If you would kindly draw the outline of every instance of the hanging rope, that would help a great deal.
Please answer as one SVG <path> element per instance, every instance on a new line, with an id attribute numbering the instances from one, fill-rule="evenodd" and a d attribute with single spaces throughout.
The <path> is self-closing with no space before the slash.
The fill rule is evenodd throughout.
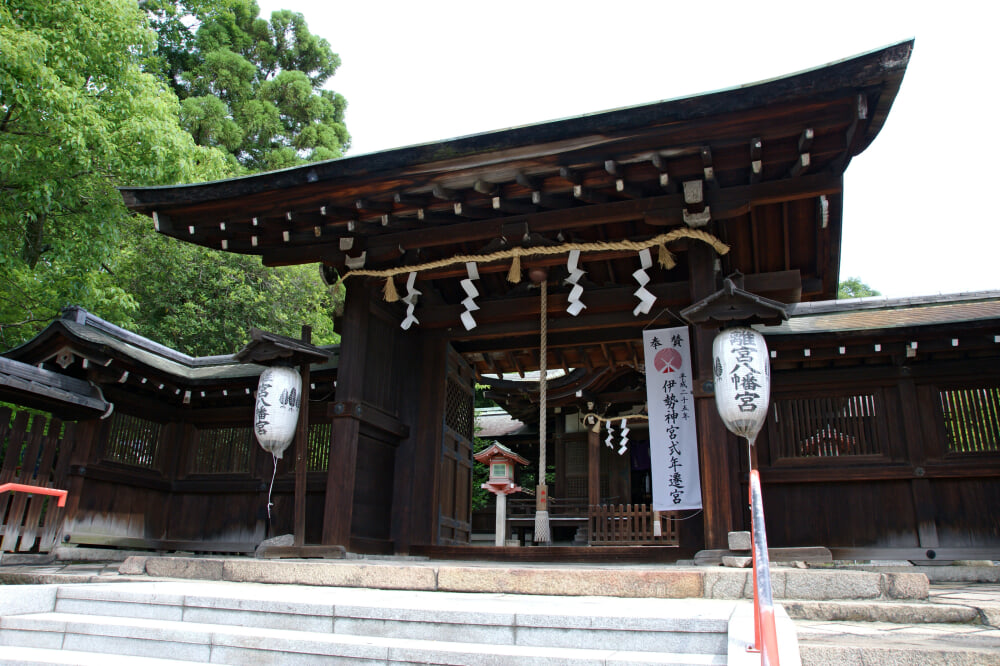
<path id="1" fill-rule="evenodd" d="M 540 284 L 540 337 L 539 386 L 539 470 L 538 485 L 546 489 L 545 507 L 548 503 L 546 477 L 547 417 L 547 279 L 543 279 Z M 534 541 L 540 543 L 549 543 L 551 539 L 547 509 L 541 510 L 536 507 Z"/>
<path id="2" fill-rule="evenodd" d="M 584 421 L 589 424 L 591 418 L 597 420 L 594 426 L 595 432 L 599 431 L 600 425 L 602 423 L 609 423 L 615 421 L 619 421 L 623 418 L 629 420 L 649 420 L 649 416 L 645 414 L 625 414 L 613 417 L 603 417 L 595 413 L 591 412 L 583 416 Z"/>
<path id="3" fill-rule="evenodd" d="M 686 228 L 678 228 L 671 232 L 659 235 L 644 241 L 600 241 L 585 243 L 571 243 L 549 246 L 527 247 L 515 247 L 483 255 L 459 255 L 422 264 L 377 270 L 371 269 L 350 270 L 339 277 L 335 287 L 340 285 L 346 278 L 356 276 L 388 278 L 383 292 L 385 299 L 390 302 L 398 301 L 399 295 L 391 279 L 399 274 L 431 270 L 471 262 L 483 264 L 512 258 L 512 263 L 507 280 L 517 284 L 521 279 L 521 257 L 563 255 L 573 250 L 584 252 L 632 250 L 639 251 L 654 247 L 658 247 L 658 262 L 661 267 L 668 270 L 676 266 L 676 260 L 665 244 L 683 238 L 695 239 L 708 244 L 720 255 L 728 253 L 730 247 L 711 234 L 702 230 Z"/>
<path id="4" fill-rule="evenodd" d="M 273 506 L 272 497 L 273 487 L 276 475 L 278 457 L 272 454 L 274 465 L 274 470 L 272 475 L 272 479 L 270 484 L 267 504 L 268 522 L 269 528 L 271 523 L 271 509 Z"/>

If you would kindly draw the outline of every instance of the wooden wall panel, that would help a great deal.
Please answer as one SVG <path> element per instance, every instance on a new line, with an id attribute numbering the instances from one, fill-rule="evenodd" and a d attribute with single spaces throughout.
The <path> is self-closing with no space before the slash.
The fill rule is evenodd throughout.
<path id="1" fill-rule="evenodd" d="M 368 539 L 390 540 L 391 516 L 394 494 L 394 464 L 395 448 L 372 437 L 362 435 L 359 439 L 359 450 L 352 525 L 352 537 L 356 536 Z"/>
<path id="2" fill-rule="evenodd" d="M 787 483 L 767 485 L 763 491 L 769 547 L 813 546 L 864 547 L 914 547 L 919 545 L 914 528 L 915 518 L 907 481 L 894 481 L 877 483 Z"/>
<path id="3" fill-rule="evenodd" d="M 934 503 L 937 533 L 941 547 L 1000 547 L 1000 478 L 933 479 L 930 483 L 931 492 Z"/>

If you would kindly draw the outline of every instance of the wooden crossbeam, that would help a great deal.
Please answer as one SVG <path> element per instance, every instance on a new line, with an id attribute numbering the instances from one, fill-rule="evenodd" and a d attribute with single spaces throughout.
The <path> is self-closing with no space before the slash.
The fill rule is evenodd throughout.
<path id="1" fill-rule="evenodd" d="M 541 191 L 533 191 L 531 196 L 532 204 L 541 207 L 551 209 L 560 209 L 569 208 L 575 204 L 572 198 L 547 194 Z"/>
<path id="2" fill-rule="evenodd" d="M 644 195 L 642 188 L 629 183 L 623 178 L 618 178 L 615 182 L 616 191 L 632 199 L 641 199 Z"/>
<path id="3" fill-rule="evenodd" d="M 453 206 L 454 214 L 457 216 L 474 219 L 484 219 L 493 217 L 492 210 L 469 205 L 463 202 L 455 202 Z"/>
<path id="4" fill-rule="evenodd" d="M 581 185 L 575 185 L 573 192 L 575 198 L 588 203 L 606 203 L 609 201 L 609 197 L 603 193 Z"/>
<path id="5" fill-rule="evenodd" d="M 497 196 L 500 191 L 500 187 L 496 184 L 483 179 L 478 179 L 474 182 L 473 189 L 477 192 L 489 196 Z"/>
<path id="6" fill-rule="evenodd" d="M 525 378 L 525 372 L 524 368 L 518 359 L 516 353 L 509 352 L 505 355 L 508 360 L 510 365 L 514 367 L 520 378 Z"/>
<path id="7" fill-rule="evenodd" d="M 798 141 L 798 149 L 799 153 L 808 153 L 811 149 L 815 135 L 813 128 L 806 128 L 801 134 Z"/>
<path id="8" fill-rule="evenodd" d="M 510 199 L 495 195 L 492 199 L 492 208 L 495 210 L 513 214 L 530 214 L 537 210 L 533 205 L 521 203 Z"/>
<path id="9" fill-rule="evenodd" d="M 756 137 L 750 141 L 750 174 L 749 181 L 751 184 L 759 182 L 762 176 L 762 138 Z"/>
<path id="10" fill-rule="evenodd" d="M 355 208 L 359 210 L 371 211 L 379 213 L 388 213 L 393 211 L 393 204 L 386 202 L 379 202 L 368 199 L 357 199 L 355 202 Z"/>
<path id="11" fill-rule="evenodd" d="M 701 149 L 701 155 L 704 177 L 705 181 L 713 181 L 715 178 L 712 153 L 710 147 L 704 145 Z"/>
<path id="12" fill-rule="evenodd" d="M 641 199 L 545 211 L 528 215 L 499 218 L 495 221 L 454 223 L 411 230 L 401 230 L 368 238 L 369 261 L 371 266 L 392 257 L 398 247 L 433 247 L 465 242 L 485 243 L 500 235 L 500 225 L 529 223 L 532 231 L 543 233 L 570 228 L 579 229 L 626 221 L 642 219 L 647 212 L 680 209 L 685 205 L 681 193 Z M 822 172 L 793 179 L 716 189 L 710 193 L 714 220 L 720 220 L 745 214 L 754 206 L 834 194 L 843 191 L 843 181 L 840 175 Z M 323 248 L 307 237 L 311 244 L 303 247 L 292 246 L 267 248 L 262 254 L 266 265 L 278 265 L 322 261 L 333 265 Z M 250 250 L 249 240 L 232 239 L 230 249 Z"/>
<path id="13" fill-rule="evenodd" d="M 432 188 L 432 193 L 435 198 L 446 201 L 454 201 L 460 198 L 458 193 L 454 190 L 435 184 Z"/>
<path id="14" fill-rule="evenodd" d="M 573 185 L 581 185 L 583 182 L 583 177 L 581 173 L 568 167 L 560 167 L 559 172 L 560 177 Z"/>
<path id="15" fill-rule="evenodd" d="M 543 189 L 543 180 L 540 178 L 529 176 L 521 172 L 515 173 L 515 180 L 518 184 L 527 189 L 535 191 L 539 191 Z"/>
<path id="16" fill-rule="evenodd" d="M 810 165 L 811 161 L 810 152 L 800 154 L 798 158 L 789 170 L 789 176 L 795 178 L 806 172 Z"/>

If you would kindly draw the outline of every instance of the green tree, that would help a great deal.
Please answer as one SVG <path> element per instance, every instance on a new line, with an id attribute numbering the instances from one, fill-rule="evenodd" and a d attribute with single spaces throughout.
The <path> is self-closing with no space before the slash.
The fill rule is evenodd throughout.
<path id="1" fill-rule="evenodd" d="M 148 12 L 159 39 L 156 53 L 148 61 L 148 67 L 157 71 L 181 99 L 181 122 L 199 145 L 222 148 L 250 172 L 283 168 L 300 163 L 341 157 L 350 143 L 344 120 L 345 98 L 323 87 L 341 63 L 327 41 L 311 33 L 302 14 L 285 10 L 274 12 L 269 21 L 259 17 L 259 8 L 253 0 L 140 0 L 140 6 Z"/>
<path id="2" fill-rule="evenodd" d="M 231 171 L 222 152 L 198 145 L 178 124 L 179 100 L 153 76 L 142 71 L 140 65 L 156 44 L 144 15 L 131 0 L 89 0 L 85 2 L 51 2 L 47 0 L 0 0 L 0 272 L 0 343 L 8 347 L 27 338 L 68 303 L 77 303 L 121 321 L 137 308 L 136 301 L 112 280 L 122 225 L 130 218 L 115 187 L 119 184 L 159 184 L 223 177 Z"/>
<path id="3" fill-rule="evenodd" d="M 878 296 L 882 294 L 874 289 L 857 277 L 850 277 L 840 283 L 838 290 L 838 299 L 854 298 L 872 296 Z"/>

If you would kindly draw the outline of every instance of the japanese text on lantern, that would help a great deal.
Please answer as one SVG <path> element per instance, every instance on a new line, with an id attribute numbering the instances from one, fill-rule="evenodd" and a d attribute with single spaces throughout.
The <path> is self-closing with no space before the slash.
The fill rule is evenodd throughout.
<path id="1" fill-rule="evenodd" d="M 738 409 L 742 412 L 755 412 L 758 408 L 758 403 L 761 396 L 759 392 L 761 385 L 759 377 L 761 371 L 754 367 L 759 362 L 755 355 L 758 351 L 755 339 L 751 331 L 740 329 L 729 332 L 727 341 L 731 353 L 736 362 L 729 374 L 728 381 L 732 383 L 734 391 L 734 400 Z"/>
<path id="2" fill-rule="evenodd" d="M 653 510 L 671 510 L 701 507 L 696 431 L 693 400 L 690 349 L 687 327 L 644 331 L 644 347 L 646 363 L 647 405 L 650 418 L 650 448 L 652 467 Z"/>
<path id="3" fill-rule="evenodd" d="M 268 409 L 271 405 L 267 401 L 272 384 L 271 382 L 261 382 L 258 388 L 257 409 L 255 423 L 255 428 L 258 435 L 264 435 L 269 424 L 268 417 Z"/>

